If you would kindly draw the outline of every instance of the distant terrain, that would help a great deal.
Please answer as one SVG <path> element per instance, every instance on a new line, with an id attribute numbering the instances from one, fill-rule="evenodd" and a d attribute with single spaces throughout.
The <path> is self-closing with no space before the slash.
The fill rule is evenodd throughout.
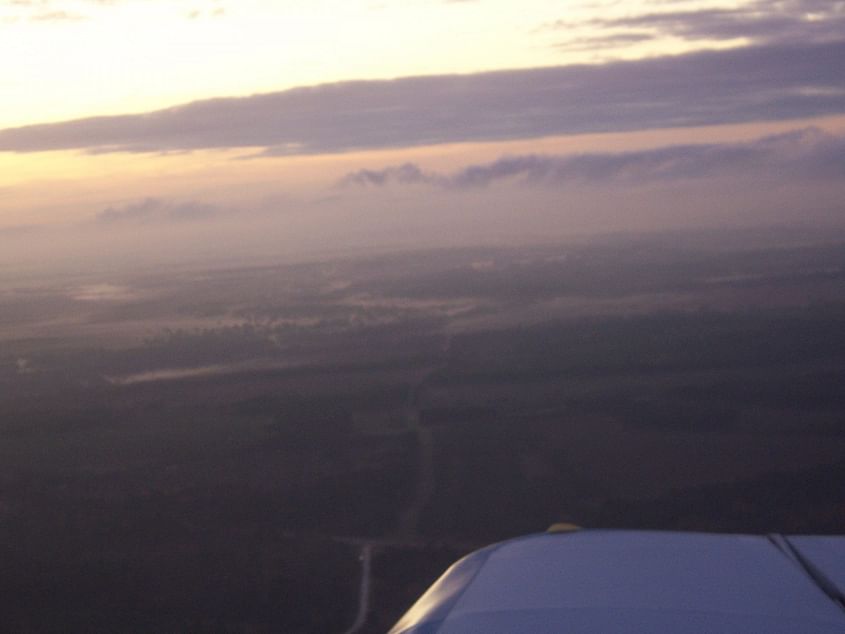
<path id="1" fill-rule="evenodd" d="M 508 248 L 482 247 L 347 256 L 297 264 L 260 263 L 123 274 L 92 271 L 20 280 L 0 274 L 0 630 L 23 632 L 343 632 L 356 620 L 363 548 L 373 551 L 370 603 L 364 632 L 383 632 L 449 563 L 472 548 L 565 521 L 587 526 L 691 530 L 813 533 L 842 532 L 845 515 L 845 237 L 782 232 L 682 233 Z"/>

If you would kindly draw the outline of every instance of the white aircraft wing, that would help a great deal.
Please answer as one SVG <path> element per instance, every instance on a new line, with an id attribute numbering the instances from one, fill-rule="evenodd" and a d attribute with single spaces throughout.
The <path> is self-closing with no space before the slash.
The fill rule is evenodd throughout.
<path id="1" fill-rule="evenodd" d="M 845 608 L 842 591 L 845 586 L 845 537 L 791 537 L 637 531 L 588 530 L 559 534 L 539 534 L 502 542 L 471 554 L 453 565 L 396 624 L 389 634 L 612 634 L 616 633 L 681 634 L 845 634 Z"/>

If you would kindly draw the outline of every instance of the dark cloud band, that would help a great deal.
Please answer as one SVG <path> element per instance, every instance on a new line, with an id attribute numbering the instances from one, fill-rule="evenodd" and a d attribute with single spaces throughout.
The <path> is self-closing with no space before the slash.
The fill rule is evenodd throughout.
<path id="1" fill-rule="evenodd" d="M 606 18 L 600 17 L 583 22 L 563 20 L 546 25 L 543 30 L 570 31 L 586 25 L 600 34 L 580 40 L 570 40 L 561 44 L 566 48 L 573 46 L 590 46 L 600 48 L 610 48 L 626 43 L 625 37 L 634 37 L 636 41 L 667 36 L 694 41 L 715 41 L 742 38 L 756 43 L 819 42 L 841 39 L 845 22 L 845 3 L 841 0 L 751 0 L 729 8 L 716 8 L 665 10 L 657 12 L 635 13 L 627 16 Z"/>
<path id="2" fill-rule="evenodd" d="M 774 175 L 795 181 L 818 180 L 833 180 L 839 182 L 845 179 L 845 138 L 827 134 L 813 127 L 743 143 L 680 145 L 638 151 L 611 153 L 588 153 L 568 156 L 540 155 L 505 156 L 489 163 L 470 165 L 450 175 L 428 172 L 411 163 L 377 170 L 363 169 L 348 174 L 339 184 L 347 186 L 377 187 L 412 184 L 433 186 L 458 190 L 484 187 L 505 181 L 554 186 L 576 183 L 617 184 L 644 184 L 652 182 L 710 178 L 741 174 L 745 177 L 760 175 Z"/>
<path id="3" fill-rule="evenodd" d="M 145 114 L 102 117 L 0 130 L 0 151 L 25 152 L 60 150 L 159 152 L 216 148 L 263 147 L 266 155 L 312 154 L 466 141 L 485 141 L 558 135 L 799 118 L 845 113 L 845 75 L 840 68 L 845 55 L 845 41 L 818 44 L 761 46 L 614 63 L 498 72 L 459 76 L 438 76 L 338 83 L 241 98 L 213 99 Z"/>

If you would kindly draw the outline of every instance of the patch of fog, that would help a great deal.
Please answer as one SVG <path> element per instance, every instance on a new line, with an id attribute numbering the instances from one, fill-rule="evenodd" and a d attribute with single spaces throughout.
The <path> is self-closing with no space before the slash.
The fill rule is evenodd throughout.
<path id="1" fill-rule="evenodd" d="M 384 309 L 418 311 L 437 315 L 454 316 L 472 312 L 486 303 L 474 298 L 438 299 L 416 299 L 404 297 L 390 297 L 367 295 L 355 295 L 347 298 L 340 303 L 344 305 L 372 309 Z"/>
<path id="2" fill-rule="evenodd" d="M 208 376 L 230 373 L 232 370 L 231 366 L 225 365 L 211 365 L 202 367 L 184 368 L 162 369 L 126 375 L 121 377 L 108 376 L 104 377 L 108 382 L 114 385 L 130 385 L 134 384 Z"/>
<path id="3" fill-rule="evenodd" d="M 496 261 L 493 259 L 487 259 L 475 261 L 470 264 L 470 268 L 477 271 L 486 271 L 495 270 L 496 266 Z"/>
<path id="4" fill-rule="evenodd" d="M 18 375 L 24 375 L 33 374 L 37 371 L 32 366 L 30 361 L 25 358 L 18 358 L 16 361 L 16 367 Z"/>
<path id="5" fill-rule="evenodd" d="M 550 321 L 643 314 L 664 310 L 671 311 L 696 309 L 695 295 L 679 292 L 672 293 L 640 294 L 614 298 L 599 298 L 568 296 L 539 301 L 498 305 L 495 311 L 474 315 L 470 314 L 461 320 L 449 324 L 445 329 L 450 335 L 489 329 L 509 328 L 542 324 Z"/>
<path id="6" fill-rule="evenodd" d="M 560 254 L 559 255 L 547 256 L 542 260 L 546 263 L 565 263 L 570 257 L 566 254 Z"/>
<path id="7" fill-rule="evenodd" d="M 713 285 L 733 284 L 737 283 L 761 281 L 766 280 L 771 278 L 771 274 L 767 273 L 763 274 L 739 273 L 710 277 L 703 279 L 704 284 Z"/>
<path id="8" fill-rule="evenodd" d="M 79 286 L 70 290 L 69 294 L 71 298 L 77 301 L 92 302 L 101 302 L 124 301 L 138 298 L 137 293 L 125 286 L 116 285 L 107 283 L 98 283 Z"/>
<path id="9" fill-rule="evenodd" d="M 168 381 L 224 375 L 236 374 L 249 371 L 282 369 L 291 367 L 295 364 L 287 364 L 274 361 L 258 361 L 254 360 L 247 362 L 209 365 L 181 368 L 166 368 L 119 376 L 104 376 L 103 378 L 112 385 L 123 386 L 164 381 Z"/>
<path id="10" fill-rule="evenodd" d="M 709 277 L 703 280 L 705 284 L 716 285 L 764 281 L 779 277 L 778 274 L 766 273 L 754 274 L 756 273 L 734 273 L 728 275 Z M 810 277 L 820 275 L 836 275 L 844 273 L 842 267 L 823 267 L 794 271 L 790 274 L 803 277 Z"/>
<path id="11" fill-rule="evenodd" d="M 315 316 L 313 317 L 285 318 L 275 318 L 269 321 L 274 326 L 279 326 L 283 327 L 287 326 L 303 328 L 314 328 L 322 325 L 325 321 L 325 317 Z"/>
<path id="12" fill-rule="evenodd" d="M 349 280 L 335 280 L 325 285 L 324 291 L 330 293 L 345 290 L 352 286 L 352 282 Z"/>

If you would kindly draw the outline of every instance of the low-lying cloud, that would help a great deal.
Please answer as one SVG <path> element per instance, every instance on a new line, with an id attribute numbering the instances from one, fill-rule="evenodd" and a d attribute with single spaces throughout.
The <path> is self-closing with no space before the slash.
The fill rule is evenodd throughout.
<path id="1" fill-rule="evenodd" d="M 207 219 L 219 215 L 222 210 L 216 206 L 196 201 L 175 201 L 151 197 L 107 208 L 98 214 L 94 220 L 95 224 L 102 226 L 118 226 L 164 222 L 188 222 Z"/>
<path id="2" fill-rule="evenodd" d="M 572 155 L 528 155 L 506 156 L 488 163 L 470 165 L 448 175 L 426 171 L 412 163 L 375 170 L 363 169 L 347 174 L 339 184 L 345 186 L 383 187 L 390 185 L 425 185 L 458 190 L 484 187 L 503 181 L 555 186 L 577 183 L 596 184 L 643 184 L 651 182 L 709 178 L 733 175 L 771 175 L 802 179 L 845 179 L 845 138 L 829 134 L 815 128 L 807 128 L 743 143 L 678 145 L 646 150 L 612 153 L 588 153 Z"/>
<path id="3" fill-rule="evenodd" d="M 411 162 L 376 170 L 363 169 L 347 174 L 342 180 L 341 185 L 374 186 L 378 187 L 395 183 L 402 184 L 447 184 L 449 180 L 433 172 L 425 172 L 417 165 Z"/>

